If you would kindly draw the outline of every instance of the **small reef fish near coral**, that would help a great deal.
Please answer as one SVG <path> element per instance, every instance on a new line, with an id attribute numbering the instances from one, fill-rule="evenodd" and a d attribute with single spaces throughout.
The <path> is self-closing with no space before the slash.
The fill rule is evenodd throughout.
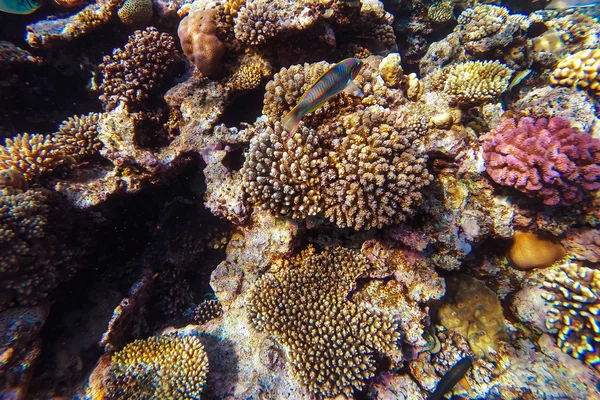
<path id="1" fill-rule="evenodd" d="M 595 0 L 105 0 L 0 0 L 0 399 L 153 400 L 229 399 L 294 400 L 442 400 L 599 399 L 600 367 L 600 5 Z"/>

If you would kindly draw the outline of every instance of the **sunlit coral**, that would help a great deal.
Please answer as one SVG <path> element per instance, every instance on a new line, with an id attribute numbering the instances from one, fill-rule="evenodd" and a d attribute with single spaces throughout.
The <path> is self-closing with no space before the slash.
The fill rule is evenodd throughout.
<path id="1" fill-rule="evenodd" d="M 269 76 L 271 73 L 271 66 L 267 59 L 259 54 L 250 53 L 244 56 L 240 63 L 239 67 L 232 75 L 228 83 L 228 87 L 235 91 L 241 91 L 252 90 L 258 88 L 265 77 Z"/>
<path id="2" fill-rule="evenodd" d="M 387 314 L 368 310 L 346 299 L 347 294 L 355 287 L 355 278 L 367 269 L 368 265 L 358 252 L 337 247 L 317 254 L 311 247 L 289 260 L 284 260 L 282 267 L 275 273 L 266 275 L 259 279 L 250 297 L 249 309 L 251 322 L 257 330 L 268 332 L 288 350 L 289 361 L 297 378 L 313 393 L 329 397 L 334 397 L 342 394 L 351 397 L 354 390 L 361 390 L 368 379 L 374 376 L 375 371 L 374 354 L 394 351 L 399 335 L 396 324 Z"/>
<path id="3" fill-rule="evenodd" d="M 550 79 L 553 84 L 588 89 L 597 96 L 600 96 L 600 49 L 593 50 L 589 49 L 578 52 L 567 57 L 559 62 Z"/>
<path id="4" fill-rule="evenodd" d="M 12 169 L 22 173 L 27 180 L 32 180 L 53 171 L 55 168 L 64 163 L 64 159 L 59 145 L 53 141 L 52 136 L 48 135 L 34 134 L 23 133 L 18 135 L 14 138 L 5 140 L 5 145 L 0 147 L 0 163 L 1 169 Z"/>
<path id="5" fill-rule="evenodd" d="M 88 157 L 92 155 L 97 154 L 103 144 L 98 140 L 97 123 L 102 114 L 96 113 L 90 113 L 85 115 L 71 117 L 66 120 L 60 125 L 58 130 L 54 135 L 53 140 L 64 154 L 78 159 Z"/>
<path id="6" fill-rule="evenodd" d="M 548 274 L 543 284 L 550 293 L 542 295 L 552 306 L 546 321 L 547 327 L 558 331 L 557 341 L 560 348 L 566 353 L 585 362 L 600 371 L 600 270 L 585 267 L 578 264 L 567 262 L 558 269 Z"/>

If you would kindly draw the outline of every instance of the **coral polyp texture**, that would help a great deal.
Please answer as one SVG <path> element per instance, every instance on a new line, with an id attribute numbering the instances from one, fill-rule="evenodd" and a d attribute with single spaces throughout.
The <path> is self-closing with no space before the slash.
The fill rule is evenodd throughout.
<path id="1" fill-rule="evenodd" d="M 252 325 L 259 331 L 266 331 L 285 347 L 296 379 L 300 380 L 312 393 L 330 398 L 342 395 L 352 398 L 353 392 L 363 390 L 367 380 L 374 376 L 376 368 L 374 356 L 379 353 L 385 354 L 395 350 L 399 334 L 397 325 L 388 314 L 373 311 L 347 300 L 348 293 L 355 288 L 355 279 L 368 268 L 367 260 L 356 251 L 335 247 L 316 253 L 313 248 L 309 248 L 298 255 L 282 262 L 277 272 L 260 277 L 251 293 L 248 308 Z"/>
<path id="2" fill-rule="evenodd" d="M 462 63 L 454 64 L 433 73 L 429 78 L 435 88 L 442 90 L 451 96 L 452 99 L 460 105 L 470 106 L 482 104 L 496 99 L 507 90 L 513 71 L 503 64 L 497 61 L 470 61 Z"/>
<path id="3" fill-rule="evenodd" d="M 587 49 L 568 56 L 559 62 L 550 78 L 551 83 L 558 85 L 588 89 L 596 96 L 600 96 L 600 49 Z"/>
<path id="4" fill-rule="evenodd" d="M 476 54 L 480 54 L 490 50 L 490 48 L 504 46 L 513 40 L 513 35 L 519 27 L 516 18 L 510 15 L 507 8 L 493 5 L 484 4 L 465 10 L 457 19 L 458 25 L 455 31 L 457 31 L 461 42 L 469 53 Z"/>
<path id="5" fill-rule="evenodd" d="M 532 197 L 539 197 L 546 205 L 571 205 L 580 202 L 600 188 L 600 141 L 572 127 L 570 120 L 560 117 L 535 119 L 528 117 L 517 120 L 505 117 L 501 120 L 494 130 L 482 136 L 487 172 L 495 182 L 504 186 L 510 186 Z"/>
<path id="6" fill-rule="evenodd" d="M 102 114 L 96 113 L 89 113 L 89 114 L 71 117 L 66 120 L 60 125 L 58 130 L 54 135 L 53 140 L 63 153 L 76 159 L 80 159 L 88 157 L 98 153 L 102 146 L 102 142 L 97 137 L 98 134 L 97 125 Z"/>
<path id="7" fill-rule="evenodd" d="M 221 73 L 221 61 L 226 49 L 224 45 L 217 35 L 217 26 L 215 20 L 215 9 L 207 9 L 205 10 L 195 10 L 181 20 L 177 31 L 183 51 L 189 60 L 193 62 L 197 69 L 204 75 L 210 78 L 218 77 Z"/>
<path id="8" fill-rule="evenodd" d="M 136 340 L 114 354 L 110 371 L 109 398 L 114 399 L 194 399 L 200 399 L 204 388 L 209 367 L 206 353 L 199 337 L 190 335 L 181 335 L 177 333 L 171 333 L 160 336 L 152 336 L 145 340 Z"/>
<path id="9" fill-rule="evenodd" d="M 134 26 L 143 27 L 151 21 L 153 14 L 153 6 L 151 0 L 125 0 L 119 8 L 117 14 L 122 23 Z"/>
<path id="10" fill-rule="evenodd" d="M 441 0 L 443 1 L 438 1 L 430 5 L 428 9 L 428 16 L 433 22 L 438 24 L 447 22 L 454 18 L 453 9 L 454 11 L 454 5 L 451 1 L 445 0 Z"/>
<path id="11" fill-rule="evenodd" d="M 587 267 L 574 263 L 567 262 L 547 275 L 543 284 L 548 293 L 543 294 L 544 298 L 548 301 L 551 307 L 546 320 L 546 327 L 557 331 L 557 344 L 564 352 L 583 361 L 600 372 L 600 270 Z"/>
<path id="12" fill-rule="evenodd" d="M 128 43 L 121 49 L 115 49 L 110 56 L 105 56 L 99 67 L 102 79 L 98 89 L 102 92 L 100 99 L 108 110 L 123 102 L 130 106 L 138 104 L 148 99 L 151 94 L 158 89 L 170 72 L 177 58 L 174 38 L 166 33 L 161 33 L 152 26 L 143 30 L 135 31 L 128 39 Z"/>
<path id="13" fill-rule="evenodd" d="M 63 154 L 58 144 L 54 142 L 52 136 L 48 135 L 34 134 L 23 133 L 18 135 L 11 139 L 5 139 L 5 146 L 0 146 L 0 169 L 12 169 L 22 173 L 27 180 L 33 180 L 52 171 L 64 162 Z"/>

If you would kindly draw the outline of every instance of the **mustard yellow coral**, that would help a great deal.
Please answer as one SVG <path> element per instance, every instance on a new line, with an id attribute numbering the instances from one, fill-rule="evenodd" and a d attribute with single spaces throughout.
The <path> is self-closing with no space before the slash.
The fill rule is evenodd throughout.
<path id="1" fill-rule="evenodd" d="M 125 0 L 116 13 L 122 22 L 127 25 L 132 25 L 143 26 L 149 23 L 153 15 L 153 6 L 151 0 Z"/>
<path id="2" fill-rule="evenodd" d="M 22 173 L 27 180 L 32 180 L 42 175 L 52 171 L 64 162 L 62 153 L 58 145 L 54 143 L 50 135 L 32 134 L 25 133 L 20 134 L 13 138 L 5 140 L 5 145 L 0 147 L 0 169 L 12 169 Z"/>
<path id="3" fill-rule="evenodd" d="M 588 49 L 576 53 L 569 56 L 559 62 L 550 79 L 553 84 L 588 89 L 597 96 L 600 96 L 600 49 Z"/>
<path id="4" fill-rule="evenodd" d="M 235 91 L 239 91 L 252 90 L 258 88 L 264 78 L 271 74 L 271 67 L 269 62 L 259 54 L 255 53 L 251 53 L 244 56 L 241 61 L 238 69 L 233 74 L 228 83 L 228 87 Z"/>
<path id="5" fill-rule="evenodd" d="M 173 333 L 161 336 L 153 336 L 145 340 L 137 340 L 129 344 L 112 356 L 111 381 L 109 387 L 110 399 L 146 399 L 150 400 L 169 399 L 200 399 L 203 391 L 208 371 L 208 359 L 199 337 L 190 335 L 184 336 L 177 333 Z"/>
<path id="6" fill-rule="evenodd" d="M 100 113 L 90 113 L 85 115 L 70 117 L 59 126 L 59 130 L 54 135 L 53 140 L 64 154 L 71 156 L 77 159 L 86 157 L 97 153 L 102 146 L 102 142 L 97 137 L 97 125 L 100 118 Z"/>
<path id="7" fill-rule="evenodd" d="M 463 105 L 471 106 L 482 104 L 494 100 L 507 90 L 513 71 L 503 64 L 497 61 L 470 61 L 452 65 L 433 73 L 432 81 L 435 86 L 449 94 L 456 103 Z"/>
<path id="8" fill-rule="evenodd" d="M 600 371 L 600 270 L 582 266 L 576 263 L 567 262 L 547 275 L 543 285 L 550 292 L 542 296 L 552 305 L 546 320 L 547 327 L 558 331 L 557 344 L 565 353 L 581 360 Z"/>
<path id="9" fill-rule="evenodd" d="M 429 19 L 436 23 L 444 23 L 450 21 L 454 17 L 453 12 L 454 8 L 454 4 L 450 1 L 446 0 L 441 0 L 443 1 L 438 1 L 430 5 L 428 9 L 428 15 Z"/>
<path id="10" fill-rule="evenodd" d="M 355 279 L 368 268 L 367 260 L 357 251 L 336 247 L 317 253 L 311 247 L 289 260 L 283 260 L 278 272 L 261 277 L 250 295 L 249 313 L 252 325 L 259 331 L 266 331 L 286 348 L 294 375 L 313 393 L 328 397 L 343 395 L 352 398 L 353 391 L 362 389 L 375 372 L 374 353 L 387 353 L 395 350 L 399 335 L 396 324 L 388 314 L 369 310 L 346 299 L 348 294 L 355 286 Z"/>

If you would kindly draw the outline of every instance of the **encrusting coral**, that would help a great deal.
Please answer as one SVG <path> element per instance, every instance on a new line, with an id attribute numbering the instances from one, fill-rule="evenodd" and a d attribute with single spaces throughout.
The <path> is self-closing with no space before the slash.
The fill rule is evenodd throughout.
<path id="1" fill-rule="evenodd" d="M 0 146 L 0 169 L 12 169 L 23 174 L 26 180 L 33 180 L 41 176 L 54 170 L 55 168 L 64 163 L 63 153 L 60 148 L 59 144 L 55 143 L 51 135 L 31 134 L 26 133 L 18 135 L 11 139 L 5 139 L 5 146 Z"/>
<path id="2" fill-rule="evenodd" d="M 225 46 L 217 36 L 217 26 L 215 22 L 215 10 L 210 8 L 205 10 L 195 10 L 181 20 L 177 31 L 183 51 L 189 60 L 193 62 L 197 69 L 204 75 L 210 78 L 215 78 L 221 74 L 221 60 L 226 50 Z"/>
<path id="3" fill-rule="evenodd" d="M 58 130 L 54 135 L 53 140 L 60 149 L 61 152 L 77 159 L 88 157 L 97 153 L 102 148 L 102 142 L 98 140 L 97 124 L 101 116 L 99 113 L 91 113 L 84 115 L 71 117 L 66 120 L 60 125 Z"/>
<path id="4" fill-rule="evenodd" d="M 491 351 L 497 351 L 499 347 L 499 340 L 507 340 L 508 338 L 501 305 L 495 293 L 486 287 L 484 283 L 474 278 L 464 275 L 447 279 L 448 292 L 444 300 L 444 305 L 438 310 L 438 316 L 441 324 L 448 329 L 455 331 L 466 338 L 473 353 L 481 357 L 489 355 Z"/>
<path id="5" fill-rule="evenodd" d="M 207 356 L 199 337 L 190 335 L 180 335 L 175 333 L 158 336 L 153 336 L 145 340 L 137 340 L 129 344 L 113 355 L 110 373 L 109 398 L 114 399 L 134 398 L 139 399 L 200 399 L 203 391 L 209 366 Z"/>
<path id="6" fill-rule="evenodd" d="M 514 267 L 522 270 L 526 270 L 538 268 L 545 268 L 550 266 L 555 262 L 565 256 L 566 252 L 560 243 L 551 240 L 532 233 L 520 231 L 516 231 L 508 255 L 509 259 Z"/>
<path id="7" fill-rule="evenodd" d="M 510 68 L 497 61 L 470 61 L 462 63 L 454 64 L 432 73 L 428 78 L 434 88 L 441 90 L 449 94 L 454 101 L 461 105 L 470 106 L 482 104 L 494 100 L 507 90 L 509 84 L 509 80 L 513 72 Z"/>
<path id="8" fill-rule="evenodd" d="M 514 118 L 504 117 L 498 124 L 494 130 L 482 136 L 486 170 L 495 182 L 505 186 L 510 186 L 532 197 L 540 197 L 546 205 L 571 205 L 582 201 L 592 192 L 600 189 L 600 140 L 593 138 L 588 133 L 583 133 L 572 127 L 569 120 L 561 117 L 535 119 L 528 117 L 522 118 L 517 122 Z"/>
<path id="9" fill-rule="evenodd" d="M 587 49 L 568 56 L 559 62 L 550 78 L 550 80 L 553 84 L 572 87 L 577 87 L 590 90 L 595 96 L 600 96 L 600 49 Z"/>
<path id="10" fill-rule="evenodd" d="M 143 30 L 135 31 L 128 39 L 128 43 L 121 49 L 115 49 L 110 56 L 105 56 L 99 67 L 102 77 L 99 89 L 102 93 L 100 99 L 108 110 L 123 102 L 130 106 L 138 104 L 146 100 L 164 81 L 176 60 L 176 49 L 173 37 L 166 33 L 161 33 L 152 26 Z"/>
<path id="11" fill-rule="evenodd" d="M 355 279 L 368 268 L 367 261 L 358 252 L 337 247 L 317 253 L 311 247 L 292 258 L 284 261 L 278 271 L 261 277 L 252 291 L 248 308 L 252 325 L 259 331 L 266 331 L 287 349 L 289 361 L 297 378 L 313 393 L 328 397 L 343 395 L 351 398 L 354 390 L 361 390 L 368 379 L 374 376 L 375 368 L 374 354 L 394 351 L 399 334 L 396 323 L 387 314 L 368 310 L 346 299 L 348 294 L 355 286 Z"/>
<path id="12" fill-rule="evenodd" d="M 546 279 L 543 283 L 545 289 L 551 292 L 542 296 L 552 305 L 545 323 L 548 328 L 558 331 L 557 342 L 559 347 L 566 353 L 581 360 L 600 371 L 600 270 L 590 268 L 574 263 L 567 262 L 558 269 L 546 275 Z"/>

